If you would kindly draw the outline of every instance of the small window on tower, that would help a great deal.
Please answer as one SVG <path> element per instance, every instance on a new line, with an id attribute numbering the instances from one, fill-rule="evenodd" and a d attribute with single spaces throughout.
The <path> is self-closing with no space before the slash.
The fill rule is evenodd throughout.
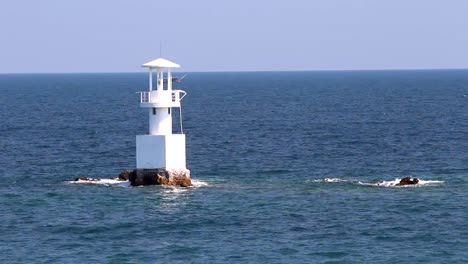
<path id="1" fill-rule="evenodd" d="M 171 108 L 168 108 L 168 114 L 171 114 Z"/>
<path id="2" fill-rule="evenodd" d="M 157 111 L 156 112 L 156 108 L 153 108 L 153 115 L 156 115 Z"/>

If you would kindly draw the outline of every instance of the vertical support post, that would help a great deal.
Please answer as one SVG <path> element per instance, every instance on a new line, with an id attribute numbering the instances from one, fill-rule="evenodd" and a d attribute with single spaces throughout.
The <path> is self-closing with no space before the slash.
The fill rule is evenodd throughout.
<path id="1" fill-rule="evenodd" d="M 152 82 L 152 69 L 150 66 L 149 71 L 149 91 L 152 91 L 153 87 Z"/>
<path id="2" fill-rule="evenodd" d="M 167 77 L 167 88 L 168 90 L 172 90 L 172 79 L 171 72 L 170 68 L 168 68 Z"/>
<path id="3" fill-rule="evenodd" d="M 159 85 L 158 89 L 162 90 L 160 91 L 164 90 L 164 76 L 163 71 L 162 69 L 158 69 L 159 71 L 160 76 L 159 79 Z"/>
<path id="4" fill-rule="evenodd" d="M 160 84 L 160 73 L 161 69 L 159 68 L 157 68 L 157 90 L 160 90 L 161 89 Z"/>

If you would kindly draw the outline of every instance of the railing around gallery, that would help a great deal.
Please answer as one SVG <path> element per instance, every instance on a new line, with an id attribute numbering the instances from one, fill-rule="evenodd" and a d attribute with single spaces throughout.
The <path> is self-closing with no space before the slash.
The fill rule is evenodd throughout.
<path id="1" fill-rule="evenodd" d="M 139 92 L 136 93 L 140 93 L 140 103 L 157 103 L 157 97 L 152 100 L 151 95 L 153 94 L 154 96 L 155 92 L 143 91 Z M 175 103 L 178 103 L 186 96 L 186 92 L 182 90 L 172 90 L 171 93 L 171 101 Z M 163 91 L 166 92 L 168 91 Z"/>

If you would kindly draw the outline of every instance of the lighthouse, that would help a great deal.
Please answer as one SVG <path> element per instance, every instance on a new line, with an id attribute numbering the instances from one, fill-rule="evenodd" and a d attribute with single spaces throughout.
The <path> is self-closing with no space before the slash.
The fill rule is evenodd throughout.
<path id="1" fill-rule="evenodd" d="M 136 172 L 143 175 L 156 171 L 159 176 L 165 175 L 169 184 L 173 183 L 177 186 L 177 181 L 190 179 L 190 173 L 186 166 L 186 138 L 183 132 L 182 121 L 181 100 L 185 97 L 186 92 L 182 90 L 173 89 L 173 81 L 180 80 L 172 76 L 171 70 L 181 66 L 164 58 L 159 58 L 141 65 L 149 69 L 149 80 L 148 91 L 144 91 L 140 92 L 140 107 L 146 110 L 149 118 L 149 125 L 148 134 L 140 135 L 136 135 Z M 174 112 L 179 113 L 180 123 L 180 127 L 178 133 L 174 133 L 172 122 L 174 108 L 179 110 Z"/>

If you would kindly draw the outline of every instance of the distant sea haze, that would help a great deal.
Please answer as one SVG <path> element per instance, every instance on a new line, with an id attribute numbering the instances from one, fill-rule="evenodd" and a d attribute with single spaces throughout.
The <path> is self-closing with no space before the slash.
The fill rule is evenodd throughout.
<path id="1" fill-rule="evenodd" d="M 182 103 L 185 132 L 187 136 L 187 163 L 195 184 L 192 188 L 134 187 L 108 180 L 97 184 L 74 184 L 69 181 L 79 176 L 107 179 L 135 166 L 135 135 L 148 133 L 148 113 L 138 106 L 139 98 L 135 92 L 147 90 L 147 75 L 142 73 L 98 74 L 0 74 L 0 150 L 0 207 L 0 263 L 29 263 L 44 262 L 67 263 L 331 263 L 468 263 L 466 220 L 468 165 L 468 70 L 433 70 L 428 71 L 366 71 L 302 72 L 189 73 L 177 87 L 188 92 Z M 421 185 L 399 187 L 395 184 L 404 176 L 421 178 Z M 179 132 L 178 118 L 174 118 L 174 133 Z"/>

